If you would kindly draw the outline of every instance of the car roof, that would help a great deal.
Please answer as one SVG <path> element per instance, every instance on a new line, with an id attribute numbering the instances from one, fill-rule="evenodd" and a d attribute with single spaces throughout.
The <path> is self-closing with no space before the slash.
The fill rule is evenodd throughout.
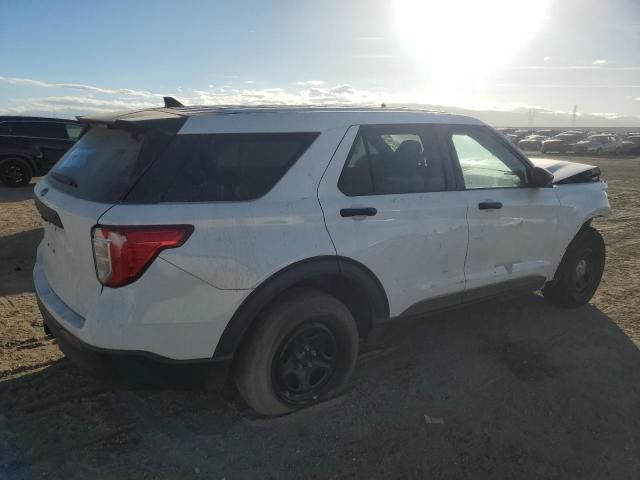
<path id="1" fill-rule="evenodd" d="M 153 122 L 164 119 L 187 119 L 186 123 L 180 133 L 209 133 L 226 131 L 241 132 L 259 131 L 263 132 L 278 131 L 318 131 L 342 125 L 379 124 L 433 123 L 470 124 L 483 125 L 483 123 L 471 117 L 429 110 L 402 108 L 381 108 L 345 106 L 279 106 L 264 105 L 260 106 L 204 106 L 166 107 L 78 117 L 80 121 L 88 123 L 120 123 L 131 124 Z"/>
<path id="2" fill-rule="evenodd" d="M 79 122 L 76 120 L 60 118 L 45 117 L 29 116 L 0 116 L 0 122 L 13 121 L 28 121 L 51 122 L 75 123 Z"/>

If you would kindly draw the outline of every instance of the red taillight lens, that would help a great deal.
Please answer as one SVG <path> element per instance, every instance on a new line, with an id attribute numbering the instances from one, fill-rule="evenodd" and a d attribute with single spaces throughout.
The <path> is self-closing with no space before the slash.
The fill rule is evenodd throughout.
<path id="1" fill-rule="evenodd" d="M 132 282 L 140 277 L 160 252 L 165 249 L 179 247 L 184 244 L 193 231 L 193 225 L 172 225 L 168 226 L 131 227 L 99 226 L 94 227 L 92 231 L 93 250 L 97 277 L 103 285 L 111 287 L 120 287 Z"/>

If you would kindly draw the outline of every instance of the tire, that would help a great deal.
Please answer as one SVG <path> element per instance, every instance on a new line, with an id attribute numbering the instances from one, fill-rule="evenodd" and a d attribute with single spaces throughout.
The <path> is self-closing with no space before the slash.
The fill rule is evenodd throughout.
<path id="1" fill-rule="evenodd" d="M 294 289 L 269 309 L 241 348 L 235 368 L 235 383 L 241 395 L 252 409 L 263 415 L 281 415 L 326 400 L 343 392 L 354 370 L 358 355 L 358 331 L 351 312 L 336 298 L 319 291 L 308 289 Z"/>
<path id="2" fill-rule="evenodd" d="M 587 304 L 597 290 L 604 270 L 605 260 L 605 245 L 602 237 L 598 231 L 589 226 L 582 229 L 570 243 L 552 281 L 548 282 L 542 290 L 544 297 L 551 303 L 557 306 L 568 308 L 574 308 Z"/>
<path id="3" fill-rule="evenodd" d="M 18 187 L 28 185 L 33 175 L 32 170 L 27 161 L 19 157 L 7 157 L 0 160 L 0 181 L 7 186 L 12 187 Z"/>

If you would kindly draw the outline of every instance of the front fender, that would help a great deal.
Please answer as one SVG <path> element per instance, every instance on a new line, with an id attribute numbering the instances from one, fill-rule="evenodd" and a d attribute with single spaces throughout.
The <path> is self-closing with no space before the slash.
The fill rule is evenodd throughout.
<path id="1" fill-rule="evenodd" d="M 554 185 L 554 189 L 559 200 L 560 204 L 558 219 L 558 229 L 552 261 L 554 275 L 569 244 L 584 225 L 589 223 L 595 218 L 608 216 L 610 212 L 610 205 L 607 193 L 607 184 L 602 181 L 598 182 Z"/>

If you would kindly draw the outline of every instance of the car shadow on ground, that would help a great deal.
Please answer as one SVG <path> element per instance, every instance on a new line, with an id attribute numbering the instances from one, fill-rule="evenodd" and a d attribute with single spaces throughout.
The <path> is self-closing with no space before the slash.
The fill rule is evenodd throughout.
<path id="1" fill-rule="evenodd" d="M 197 473 L 216 478 L 640 478 L 640 350 L 608 317 L 592 306 L 566 311 L 549 306 L 539 295 L 531 294 L 520 298 L 485 304 L 398 324 L 387 330 L 384 349 L 361 359 L 351 391 L 335 400 L 281 418 L 261 419 L 250 413 L 230 388 L 211 395 L 201 391 L 109 388 L 83 375 L 66 360 L 0 384 L 6 436 L 1 442 L 0 473 L 13 479 L 45 475 L 49 478 L 170 478 Z"/>
<path id="2" fill-rule="evenodd" d="M 0 296 L 3 296 L 34 291 L 32 279 L 32 272 L 35 261 L 35 254 L 38 245 L 42 239 L 43 235 L 43 228 L 37 228 L 31 230 L 21 231 L 17 233 L 4 236 L 0 236 Z"/>
<path id="3" fill-rule="evenodd" d="M 11 188 L 0 184 L 0 203 L 7 203 L 18 202 L 28 200 L 34 198 L 34 192 L 35 183 L 31 183 L 31 184 L 20 187 Z"/>

